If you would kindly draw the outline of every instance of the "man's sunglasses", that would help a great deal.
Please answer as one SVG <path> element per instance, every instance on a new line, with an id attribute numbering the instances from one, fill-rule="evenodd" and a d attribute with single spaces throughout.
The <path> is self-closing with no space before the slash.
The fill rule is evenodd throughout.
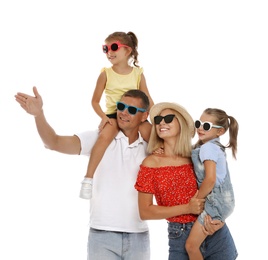
<path id="1" fill-rule="evenodd" d="M 112 43 L 111 45 L 102 45 L 103 52 L 106 53 L 107 53 L 111 50 L 115 52 L 117 51 L 122 47 L 129 47 L 129 46 L 122 44 L 121 43 L 117 41 L 117 42 Z"/>
<path id="2" fill-rule="evenodd" d="M 167 124 L 172 122 L 175 116 L 174 114 L 169 114 L 165 116 L 162 116 L 158 115 L 160 116 L 155 116 L 154 118 L 154 122 L 156 125 L 160 124 L 163 119 L 164 119 L 164 122 L 167 123 Z"/>
<path id="3" fill-rule="evenodd" d="M 222 126 L 214 125 L 210 122 L 206 121 L 207 122 L 203 122 L 199 120 L 196 120 L 195 122 L 195 126 L 198 130 L 202 125 L 204 127 L 202 128 L 206 131 L 209 131 L 213 128 L 223 128 Z"/>
<path id="4" fill-rule="evenodd" d="M 133 106 L 129 106 L 126 104 L 122 102 L 117 102 L 116 104 L 117 110 L 121 111 L 125 111 L 123 110 L 127 109 L 129 114 L 131 115 L 135 115 L 138 112 L 146 112 L 146 109 L 140 108 Z"/>

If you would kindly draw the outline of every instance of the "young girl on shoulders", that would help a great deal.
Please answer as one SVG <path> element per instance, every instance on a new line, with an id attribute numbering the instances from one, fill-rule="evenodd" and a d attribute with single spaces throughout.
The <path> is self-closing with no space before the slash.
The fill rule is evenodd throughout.
<path id="1" fill-rule="evenodd" d="M 89 199 L 92 197 L 92 189 L 94 173 L 106 149 L 113 139 L 117 134 L 119 130 L 117 125 L 116 116 L 117 109 L 123 112 L 126 108 L 129 114 L 133 116 L 137 113 L 141 113 L 144 112 L 134 106 L 130 106 L 121 102 L 118 102 L 123 94 L 130 89 L 138 89 L 142 91 L 148 96 L 150 103 L 150 107 L 154 104 L 148 90 L 143 70 L 138 64 L 138 40 L 136 36 L 133 32 L 114 32 L 105 39 L 105 43 L 102 47 L 103 52 L 106 54 L 107 59 L 111 62 L 112 66 L 108 68 L 103 68 L 97 80 L 96 86 L 93 94 L 91 103 L 94 110 L 101 119 L 99 126 L 99 136 L 92 150 L 85 177 L 82 183 L 80 194 L 80 198 Z M 151 125 L 148 120 L 140 125 L 140 129 L 139 129 L 144 140 L 148 141 L 151 129 Z M 104 92 L 105 94 L 105 101 L 106 107 L 105 111 L 100 107 L 100 100 Z"/>

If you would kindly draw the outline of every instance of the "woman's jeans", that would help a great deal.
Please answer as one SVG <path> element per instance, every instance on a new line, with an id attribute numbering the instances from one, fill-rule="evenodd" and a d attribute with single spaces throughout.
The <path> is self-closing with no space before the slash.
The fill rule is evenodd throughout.
<path id="1" fill-rule="evenodd" d="M 211 236 L 208 236 L 201 246 L 201 251 L 203 255 L 205 260 L 233 260 L 237 258 L 237 251 L 232 237 L 228 228 L 226 224 L 220 229 Z M 169 260 L 189 260 L 187 253 L 185 249 L 185 242 L 189 235 L 191 229 L 193 225 L 193 222 L 191 223 L 182 224 L 178 223 L 168 223 L 169 252 Z"/>

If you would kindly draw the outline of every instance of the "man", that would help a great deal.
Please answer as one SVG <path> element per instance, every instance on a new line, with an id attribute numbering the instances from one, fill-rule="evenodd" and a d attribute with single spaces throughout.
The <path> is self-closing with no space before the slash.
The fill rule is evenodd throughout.
<path id="1" fill-rule="evenodd" d="M 108 260 L 112 259 L 139 260 L 150 260 L 150 250 L 149 233 L 147 223 L 140 219 L 138 208 L 138 193 L 134 187 L 136 180 L 139 167 L 146 155 L 147 142 L 144 142 L 138 130 L 140 124 L 146 120 L 148 116 L 149 99 L 142 91 L 136 90 L 130 90 L 125 93 L 120 100 L 124 106 L 121 110 L 117 110 L 117 120 L 120 130 L 118 134 L 107 149 L 97 169 L 94 179 L 93 196 L 90 202 L 90 228 L 88 240 L 88 259 L 93 260 Z M 98 131 L 89 131 L 79 134 L 71 136 L 59 136 L 47 122 L 43 110 L 43 101 L 35 86 L 33 89 L 34 97 L 24 93 L 18 93 L 15 96 L 16 100 L 26 112 L 34 116 L 37 129 L 40 136 L 46 148 L 67 154 L 80 155 L 89 155 L 98 135 Z M 223 226 L 217 222 L 214 226 L 207 222 L 206 227 L 207 231 L 211 234 Z M 202 209 L 200 200 L 193 198 L 191 201 L 193 209 L 200 208 L 200 213 Z M 212 243 L 216 250 L 221 245 L 220 251 L 225 249 L 220 240 Z M 231 237 L 229 233 L 223 237 Z M 210 260 L 217 260 L 211 257 Z M 192 212 L 196 214 L 199 212 Z"/>
<path id="2" fill-rule="evenodd" d="M 93 196 L 90 202 L 90 228 L 88 242 L 88 258 L 96 260 L 113 259 L 146 260 L 150 259 L 150 248 L 148 226 L 146 222 L 141 220 L 139 216 L 137 192 L 134 188 L 138 170 L 140 164 L 145 157 L 147 144 L 142 138 L 138 131 L 139 125 L 147 119 L 148 115 L 149 99 L 142 91 L 136 90 L 131 90 L 124 94 L 121 101 L 125 105 L 125 109 L 121 111 L 117 110 L 117 119 L 119 128 L 122 129 L 107 149 L 103 158 L 97 169 L 94 179 Z M 18 93 L 15 97 L 17 102 L 21 105 L 24 110 L 35 117 L 35 121 L 38 132 L 46 148 L 68 154 L 85 155 L 89 156 L 92 148 L 98 136 L 98 131 L 90 131 L 71 136 L 59 136 L 47 122 L 42 108 L 43 102 L 35 86 L 33 90 L 35 97 L 22 93 Z M 135 113 L 130 114 L 136 108 L 142 108 Z"/>

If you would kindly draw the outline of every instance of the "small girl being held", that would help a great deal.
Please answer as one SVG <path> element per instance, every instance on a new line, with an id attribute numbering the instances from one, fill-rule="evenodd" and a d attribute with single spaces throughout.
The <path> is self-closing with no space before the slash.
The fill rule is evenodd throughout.
<path id="1" fill-rule="evenodd" d="M 233 212 L 235 204 L 234 192 L 231 181 L 226 157 L 225 148 L 231 148 L 233 157 L 236 159 L 237 147 L 238 123 L 235 118 L 226 114 L 226 112 L 220 109 L 212 108 L 207 108 L 202 114 L 199 120 L 195 120 L 195 125 L 199 139 L 192 152 L 192 159 L 197 179 L 199 190 L 197 198 L 206 198 L 204 211 L 199 216 L 197 220 L 194 224 L 185 245 L 190 260 L 198 260 L 203 258 L 200 247 L 206 236 L 203 230 L 204 218 L 206 215 L 210 215 L 212 219 L 216 219 L 224 222 L 227 217 Z M 227 146 L 223 146 L 220 142 L 220 136 L 226 133 L 229 129 L 229 142 Z"/>
<path id="2" fill-rule="evenodd" d="M 119 131 L 116 119 L 116 109 L 123 110 L 127 109 L 128 113 L 135 117 L 135 113 L 143 112 L 120 102 L 118 102 L 123 94 L 130 89 L 138 89 L 142 91 L 148 96 L 150 103 L 150 107 L 154 104 L 148 90 L 144 74 L 142 68 L 138 66 L 138 40 L 136 36 L 133 32 L 123 33 L 125 32 L 114 32 L 105 39 L 105 43 L 102 47 L 103 52 L 106 54 L 107 59 L 111 62 L 112 66 L 108 68 L 103 68 L 98 78 L 91 102 L 94 110 L 101 119 L 99 126 L 99 136 L 91 152 L 91 156 L 88 163 L 87 172 L 82 183 L 80 194 L 80 198 L 87 199 L 91 199 L 92 195 L 92 189 L 94 173 L 108 146 Z M 151 125 L 148 121 L 141 123 L 139 130 L 144 140 L 148 142 L 151 129 Z M 105 97 L 106 111 L 103 111 L 100 105 L 100 101 L 104 91 L 105 93 Z"/>

